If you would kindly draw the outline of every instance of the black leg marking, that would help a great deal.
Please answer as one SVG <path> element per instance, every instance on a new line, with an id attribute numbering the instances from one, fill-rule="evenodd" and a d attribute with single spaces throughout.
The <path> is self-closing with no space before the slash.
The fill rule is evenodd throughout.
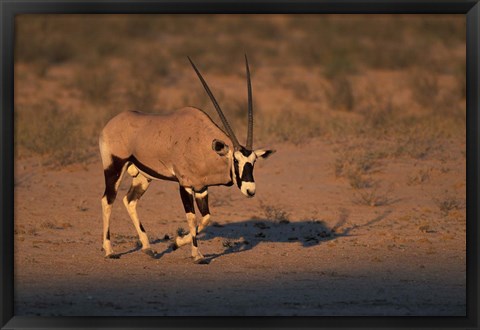
<path id="1" fill-rule="evenodd" d="M 193 201 L 193 195 L 187 192 L 187 191 L 184 187 L 180 186 L 180 193 L 183 205 L 186 213 L 195 213 Z"/>
<path id="2" fill-rule="evenodd" d="M 197 239 L 195 235 L 194 237 L 192 234 L 192 242 L 194 247 L 198 247 Z"/>
<path id="3" fill-rule="evenodd" d="M 203 197 L 197 198 L 196 199 L 196 203 L 199 210 L 202 216 L 204 216 L 208 214 L 210 214 L 208 204 L 208 194 Z"/>
<path id="4" fill-rule="evenodd" d="M 140 224 L 140 230 L 145 233 L 145 230 L 141 222 Z"/>
<path id="5" fill-rule="evenodd" d="M 106 235 L 106 239 L 109 240 L 110 240 L 110 230 L 108 230 Z"/>
<path id="6" fill-rule="evenodd" d="M 120 178 L 122 171 L 123 167 L 127 161 L 126 159 L 122 159 L 113 155 L 112 156 L 112 164 L 108 168 L 104 170 L 105 182 L 106 187 L 105 188 L 104 197 L 106 196 L 108 204 L 113 204 L 117 194 L 117 190 L 115 189 L 116 184 Z"/>
<path id="7" fill-rule="evenodd" d="M 135 185 L 137 186 L 132 185 L 129 189 L 128 193 L 127 194 L 127 201 L 129 202 L 139 200 L 145 192 L 146 190 L 143 189 L 141 185 Z"/>

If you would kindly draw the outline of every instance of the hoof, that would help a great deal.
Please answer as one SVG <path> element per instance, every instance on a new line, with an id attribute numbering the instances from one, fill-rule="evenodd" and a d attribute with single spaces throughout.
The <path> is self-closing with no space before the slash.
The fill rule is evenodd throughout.
<path id="1" fill-rule="evenodd" d="M 120 255 L 112 253 L 112 254 L 107 255 L 106 254 L 105 259 L 119 259 L 120 257 Z"/>
<path id="2" fill-rule="evenodd" d="M 149 256 L 153 258 L 155 258 L 157 253 L 153 249 L 149 248 L 147 249 L 143 249 L 142 252 Z"/>
<path id="3" fill-rule="evenodd" d="M 178 245 L 176 243 L 172 243 L 171 245 L 170 243 L 170 248 L 174 251 L 178 249 Z"/>

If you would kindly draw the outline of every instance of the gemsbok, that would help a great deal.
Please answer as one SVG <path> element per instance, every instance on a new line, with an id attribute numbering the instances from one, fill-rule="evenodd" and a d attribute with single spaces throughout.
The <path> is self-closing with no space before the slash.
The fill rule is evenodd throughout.
<path id="1" fill-rule="evenodd" d="M 191 107 L 183 108 L 167 115 L 149 114 L 136 111 L 125 111 L 112 118 L 103 129 L 99 138 L 99 144 L 105 179 L 105 191 L 102 199 L 103 225 L 103 248 L 107 258 L 119 258 L 113 251 L 110 236 L 110 216 L 121 180 L 125 172 L 133 177 L 132 183 L 123 201 L 137 232 L 142 245 L 142 251 L 153 257 L 157 254 L 151 248 L 147 234 L 138 217 L 136 210 L 137 202 L 148 188 L 152 180 L 166 180 L 178 182 L 181 198 L 186 214 L 189 230 L 189 234 L 176 236 L 171 248 L 175 249 L 188 243 L 192 244 L 192 257 L 196 263 L 204 263 L 204 258 L 198 248 L 197 235 L 209 224 L 210 218 L 208 203 L 208 187 L 222 185 L 229 186 L 236 185 L 246 197 L 254 197 L 256 189 L 253 174 L 254 166 L 257 158 L 266 158 L 276 150 L 253 149 L 253 110 L 252 91 L 248 61 L 245 55 L 248 98 L 248 128 L 246 146 L 241 146 L 226 118 L 206 82 L 192 60 L 188 58 L 203 86 L 210 98 L 223 124 L 225 131 L 219 128 L 206 113 L 199 109 Z M 202 217 L 198 224 L 195 216 L 194 199 Z"/>

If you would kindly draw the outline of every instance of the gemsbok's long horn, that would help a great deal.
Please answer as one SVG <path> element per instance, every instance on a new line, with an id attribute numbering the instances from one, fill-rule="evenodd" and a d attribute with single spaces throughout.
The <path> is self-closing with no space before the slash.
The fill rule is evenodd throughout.
<path id="1" fill-rule="evenodd" d="M 248 99 L 248 126 L 247 137 L 246 148 L 250 150 L 254 149 L 253 148 L 253 106 L 252 91 L 250 73 L 247 56 L 245 53 L 246 71 L 247 77 Z"/>
<path id="2" fill-rule="evenodd" d="M 241 148 L 239 143 L 225 116 L 224 115 L 219 105 L 201 74 L 193 62 L 190 57 L 187 56 L 187 57 L 196 73 L 200 80 L 203 86 L 210 98 L 224 126 L 234 145 L 235 149 L 237 149 L 237 150 Z"/>

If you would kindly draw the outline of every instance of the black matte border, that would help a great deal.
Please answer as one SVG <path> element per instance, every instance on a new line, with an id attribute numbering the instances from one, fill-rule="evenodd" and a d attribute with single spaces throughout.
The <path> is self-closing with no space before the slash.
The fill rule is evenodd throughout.
<path id="1" fill-rule="evenodd" d="M 478 329 L 478 299 L 479 295 L 478 274 L 478 207 L 480 200 L 478 189 L 480 183 L 478 174 L 479 160 L 478 144 L 480 121 L 478 114 L 479 107 L 480 5 L 477 0 L 426 0 L 422 1 L 410 0 L 356 0 L 312 0 L 308 1 L 278 0 L 243 1 L 239 0 L 162 0 L 136 1 L 132 0 L 110 1 L 65 1 L 49 0 L 28 1 L 0 0 L 0 44 L 1 48 L 0 69 L 1 78 L 0 93 L 1 106 L 0 123 L 0 211 L 2 216 L 0 230 L 0 326 L 4 329 L 70 329 L 117 328 L 128 329 L 149 328 L 175 329 L 218 328 L 243 329 L 268 328 L 296 329 L 379 328 L 398 329 L 402 328 L 415 329 Z M 444 14 L 448 13 L 465 14 L 467 19 L 467 247 L 467 317 L 82 317 L 15 317 L 13 313 L 13 167 L 14 163 L 13 146 L 13 70 L 14 15 L 27 13 L 95 13 L 99 14 L 128 13 L 350 13 L 395 13 L 400 14 L 415 13 Z"/>

